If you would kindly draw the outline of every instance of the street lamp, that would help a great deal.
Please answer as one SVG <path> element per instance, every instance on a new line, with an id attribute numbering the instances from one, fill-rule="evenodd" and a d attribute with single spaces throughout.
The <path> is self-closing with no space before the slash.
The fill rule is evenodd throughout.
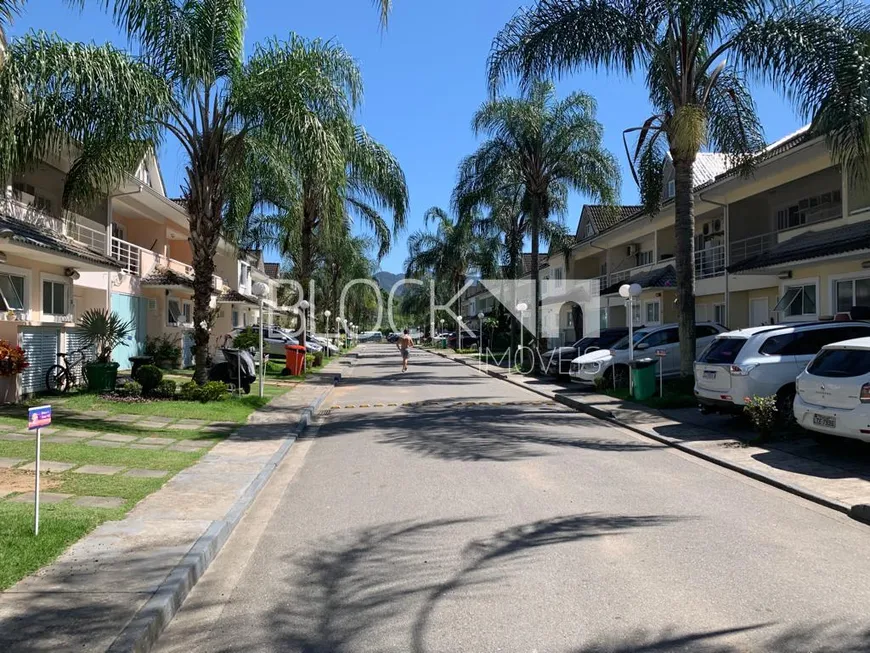
<path id="1" fill-rule="evenodd" d="M 264 383 L 265 367 L 263 334 L 264 322 L 263 316 L 264 310 L 264 299 L 268 292 L 268 286 L 262 282 L 256 282 L 252 287 L 252 292 L 259 301 L 259 364 L 260 368 L 259 389 L 259 397 L 263 398 L 264 392 Z"/>
<path id="2" fill-rule="evenodd" d="M 304 299 L 298 304 L 302 311 L 302 342 L 307 344 L 307 311 L 311 303 Z M 303 353 L 303 373 L 307 372 L 307 356 Z M 307 346 L 306 348 L 306 354 L 307 352 Z"/>
<path id="3" fill-rule="evenodd" d="M 328 359 L 330 354 L 329 349 L 329 332 L 330 324 L 329 319 L 331 315 L 331 310 L 326 310 L 324 311 L 326 334 L 326 354 Z"/>
<path id="4" fill-rule="evenodd" d="M 633 306 L 636 299 L 642 292 L 642 287 L 636 283 L 631 284 L 623 284 L 619 289 L 619 295 L 625 299 L 628 307 L 629 343 L 628 342 L 629 352 L 629 367 L 631 371 L 631 363 L 633 363 L 634 355 L 633 326 Z M 629 370 L 629 395 L 632 395 L 632 376 Z M 616 367 L 614 364 L 614 388 L 616 385 Z"/>
<path id="5" fill-rule="evenodd" d="M 457 344 L 458 350 L 462 350 L 462 339 L 463 319 L 460 315 L 457 319 L 458 324 L 457 335 Z"/>
<path id="6" fill-rule="evenodd" d="M 521 302 L 516 305 L 516 309 L 520 314 L 520 334 L 519 351 L 521 359 L 521 364 L 524 360 L 523 341 L 524 319 L 524 312 L 528 309 L 528 305 L 524 302 Z"/>
<path id="7" fill-rule="evenodd" d="M 336 321 L 336 345 L 341 349 L 341 338 L 340 334 L 341 326 L 341 317 L 337 315 L 335 319 Z"/>
<path id="8" fill-rule="evenodd" d="M 480 311 L 477 316 L 479 321 L 478 325 L 479 331 L 478 345 L 479 353 L 479 367 L 482 360 L 482 351 L 483 329 L 483 325 L 484 313 Z"/>

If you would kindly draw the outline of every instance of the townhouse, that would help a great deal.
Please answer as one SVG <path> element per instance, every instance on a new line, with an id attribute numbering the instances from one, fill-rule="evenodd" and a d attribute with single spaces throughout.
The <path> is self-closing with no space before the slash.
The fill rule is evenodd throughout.
<path id="1" fill-rule="evenodd" d="M 800 320 L 827 319 L 858 306 L 870 307 L 870 194 L 866 187 L 852 183 L 833 160 L 823 137 L 811 137 L 805 127 L 772 144 L 758 155 L 755 171 L 748 177 L 728 167 L 728 158 L 716 153 L 700 153 L 695 169 L 695 214 L 696 320 L 715 321 L 732 328 Z M 600 327 L 625 326 L 630 318 L 636 325 L 677 321 L 676 278 L 674 264 L 674 188 L 672 167 L 665 177 L 665 201 L 661 211 L 652 218 L 636 206 L 609 207 L 587 206 L 583 208 L 570 256 L 550 265 L 565 268 L 558 273 L 577 279 L 598 279 L 600 288 Z M 628 317 L 626 303 L 617 293 L 620 285 L 635 282 L 644 289 Z"/>
<path id="2" fill-rule="evenodd" d="M 134 335 L 112 353 L 122 370 L 130 367 L 130 357 L 144 353 L 148 338 L 167 337 L 182 349 L 182 365 L 193 363 L 193 274 L 188 215 L 182 202 L 168 198 L 155 156 L 147 156 L 135 172 L 83 216 L 62 209 L 63 184 L 71 157 L 58 156 L 11 180 L 6 189 L 0 231 L 0 338 L 22 344 L 31 363 L 21 378 L 24 394 L 44 389 L 45 371 L 56 362 L 58 353 L 76 350 L 84 344 L 75 324 L 83 312 L 91 308 L 109 308 L 134 325 Z M 268 288 L 265 300 L 277 310 L 277 263 L 271 266 L 275 278 L 266 274 L 262 253 L 255 257 L 222 240 L 215 258 L 216 272 L 211 281 L 215 321 L 212 331 L 212 348 L 221 345 L 233 328 L 257 322 L 260 300 L 251 296 L 253 282 L 263 281 Z"/>

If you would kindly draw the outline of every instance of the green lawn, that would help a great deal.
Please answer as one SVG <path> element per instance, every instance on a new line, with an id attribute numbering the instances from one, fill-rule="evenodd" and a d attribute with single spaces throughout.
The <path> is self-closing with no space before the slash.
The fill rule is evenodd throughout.
<path id="1" fill-rule="evenodd" d="M 123 518 L 125 509 L 109 510 L 88 509 L 66 504 L 44 505 L 40 507 L 40 532 L 38 536 L 33 536 L 33 507 L 29 504 L 0 502 L 0 591 L 8 588 L 20 579 L 52 561 L 70 545 L 106 520 Z"/>
<path id="2" fill-rule="evenodd" d="M 61 406 L 66 409 L 78 411 L 103 410 L 113 414 L 129 414 L 175 418 L 184 418 L 243 423 L 253 411 L 265 405 L 273 397 L 285 393 L 287 388 L 268 386 L 264 387 L 264 398 L 257 397 L 257 389 L 255 384 L 250 395 L 243 395 L 239 397 L 232 395 L 223 401 L 206 403 L 176 400 L 170 401 L 149 401 L 138 403 L 131 403 L 108 400 L 92 394 L 82 393 L 56 398 L 41 398 L 32 402 L 33 405 L 49 403 Z M 108 430 L 116 431 L 113 424 Z"/>
<path id="3" fill-rule="evenodd" d="M 186 452 L 163 450 L 148 450 L 125 448 L 112 448 L 96 447 L 83 444 L 57 444 L 42 442 L 41 458 L 47 460 L 80 464 L 108 465 L 177 471 L 194 463 L 207 449 L 194 452 Z M 33 460 L 35 456 L 34 444 L 30 441 L 10 441 L 0 440 L 0 457 L 29 459 Z M 169 435 L 157 433 L 156 435 L 168 436 Z"/>

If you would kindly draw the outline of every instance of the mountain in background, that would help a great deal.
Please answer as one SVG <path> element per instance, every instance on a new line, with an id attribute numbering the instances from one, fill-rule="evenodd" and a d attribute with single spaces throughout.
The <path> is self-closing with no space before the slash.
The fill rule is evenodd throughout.
<path id="1" fill-rule="evenodd" d="M 404 274 L 398 274 L 385 271 L 378 271 L 374 276 L 381 288 L 389 292 L 397 281 L 404 279 Z M 404 294 L 406 287 L 405 285 L 401 285 L 396 290 L 396 296 L 400 296 Z"/>

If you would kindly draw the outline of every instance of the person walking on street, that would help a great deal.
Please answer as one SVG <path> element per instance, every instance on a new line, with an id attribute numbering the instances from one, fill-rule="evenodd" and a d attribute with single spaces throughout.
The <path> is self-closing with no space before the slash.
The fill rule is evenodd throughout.
<path id="1" fill-rule="evenodd" d="M 396 343 L 402 358 L 402 372 L 407 372 L 409 353 L 410 348 L 414 346 L 413 340 L 409 333 L 407 327 L 399 338 Z"/>

